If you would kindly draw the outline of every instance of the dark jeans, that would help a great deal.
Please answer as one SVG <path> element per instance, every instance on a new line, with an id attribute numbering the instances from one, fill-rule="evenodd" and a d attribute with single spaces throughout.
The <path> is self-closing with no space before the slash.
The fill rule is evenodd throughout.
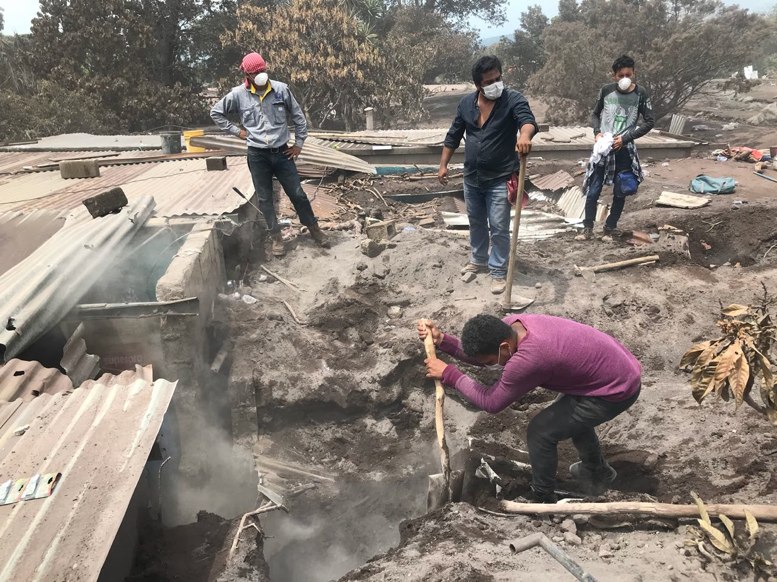
<path id="1" fill-rule="evenodd" d="M 605 170 L 604 165 L 595 169 L 588 188 L 586 196 L 584 226 L 592 228 L 596 218 L 598 200 L 600 196 L 603 186 Z M 610 209 L 610 213 L 606 220 L 605 225 L 608 229 L 615 229 L 620 218 L 624 207 L 626 197 L 620 192 L 619 183 L 615 180 L 613 191 L 613 201 Z"/>
<path id="2" fill-rule="evenodd" d="M 309 227 L 317 224 L 310 202 L 302 188 L 299 174 L 294 160 L 290 159 L 281 151 L 248 147 L 247 159 L 255 191 L 258 197 L 259 207 L 266 222 L 268 231 L 273 234 L 280 231 L 274 204 L 272 183 L 273 175 L 277 178 L 296 211 L 302 225 Z"/>
<path id="3" fill-rule="evenodd" d="M 557 443 L 570 437 L 577 450 L 584 467 L 594 474 L 601 472 L 605 462 L 595 430 L 596 426 L 612 419 L 626 410 L 636 401 L 639 395 L 639 391 L 624 401 L 614 402 L 595 397 L 574 396 L 564 395 L 534 417 L 528 427 L 528 446 L 533 478 L 532 487 L 540 495 L 551 495 L 555 489 L 558 459 L 557 450 Z"/>

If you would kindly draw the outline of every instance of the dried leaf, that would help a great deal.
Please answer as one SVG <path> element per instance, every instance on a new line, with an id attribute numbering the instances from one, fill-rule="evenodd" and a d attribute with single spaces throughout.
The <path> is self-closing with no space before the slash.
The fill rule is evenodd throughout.
<path id="1" fill-rule="evenodd" d="M 695 363 L 698 359 L 700 355 L 712 345 L 713 341 L 705 341 L 691 347 L 682 357 L 679 367 L 684 368 Z"/>
<path id="2" fill-rule="evenodd" d="M 737 360 L 741 354 L 741 343 L 736 339 L 717 359 L 717 364 L 715 370 L 715 375 L 714 379 L 716 384 L 721 384 L 727 380 Z"/>
<path id="3" fill-rule="evenodd" d="M 728 306 L 722 310 L 722 314 L 729 317 L 736 317 L 748 313 L 750 309 L 749 306 L 743 305 L 733 304 Z"/>
<path id="4" fill-rule="evenodd" d="M 731 541 L 734 542 L 735 538 L 735 527 L 733 522 L 726 516 L 720 513 L 719 518 L 725 527 Z"/>
<path id="5" fill-rule="evenodd" d="M 738 359 L 736 361 L 728 379 L 729 386 L 736 400 L 737 409 L 742 404 L 745 398 L 750 377 L 750 367 L 746 357 L 740 352 Z"/>
<path id="6" fill-rule="evenodd" d="M 754 516 L 749 510 L 745 509 L 744 511 L 746 520 L 747 530 L 749 534 L 750 540 L 755 539 L 758 535 L 759 530 L 759 526 Z"/>
<path id="7" fill-rule="evenodd" d="M 696 504 L 703 522 L 711 525 L 711 521 L 708 513 L 705 507 L 703 502 L 696 492 L 692 491 L 690 493 L 692 498 Z"/>
<path id="8" fill-rule="evenodd" d="M 698 522 L 700 526 L 706 533 L 711 544 L 719 550 L 732 556 L 736 553 L 733 545 L 729 542 L 724 533 L 703 520 L 699 519 Z"/>

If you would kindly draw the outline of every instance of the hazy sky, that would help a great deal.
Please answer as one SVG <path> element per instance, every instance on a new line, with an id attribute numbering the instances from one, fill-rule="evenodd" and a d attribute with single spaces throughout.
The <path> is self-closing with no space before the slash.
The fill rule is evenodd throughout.
<path id="1" fill-rule="evenodd" d="M 507 21 L 504 25 L 494 26 L 490 23 L 476 20 L 474 24 L 480 31 L 483 38 L 512 34 L 518 24 L 520 15 L 530 4 L 539 4 L 547 16 L 554 16 L 557 12 L 557 1 L 508 0 L 506 9 Z M 0 0 L 0 5 L 4 10 L 6 34 L 29 32 L 30 21 L 37 13 L 38 3 L 32 0 Z M 754 11 L 765 11 L 777 4 L 777 0 L 723 0 L 727 4 L 737 4 L 745 6 Z"/>

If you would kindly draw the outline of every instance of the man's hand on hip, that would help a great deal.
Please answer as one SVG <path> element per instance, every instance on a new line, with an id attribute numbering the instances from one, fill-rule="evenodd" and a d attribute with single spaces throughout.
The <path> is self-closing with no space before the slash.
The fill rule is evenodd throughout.
<path id="1" fill-rule="evenodd" d="M 300 155 L 301 151 L 301 147 L 300 147 L 296 145 L 286 149 L 284 153 L 288 158 L 293 160 L 295 159 Z"/>

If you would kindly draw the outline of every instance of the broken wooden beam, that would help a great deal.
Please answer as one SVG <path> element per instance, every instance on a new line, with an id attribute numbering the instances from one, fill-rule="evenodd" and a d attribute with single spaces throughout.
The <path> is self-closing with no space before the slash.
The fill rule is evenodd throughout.
<path id="1" fill-rule="evenodd" d="M 584 272 L 596 273 L 620 269 L 625 267 L 649 264 L 659 261 L 659 255 L 651 255 L 647 256 L 610 263 L 602 264 L 590 267 L 579 267 L 575 265 L 575 275 L 583 275 Z"/>
<path id="2" fill-rule="evenodd" d="M 530 515 L 641 515 L 675 518 L 700 518 L 699 508 L 695 503 L 686 505 L 646 502 L 630 502 L 588 503 L 584 502 L 548 504 L 530 503 L 520 503 L 512 501 L 500 501 L 500 509 L 507 513 Z M 704 506 L 710 516 L 716 517 L 724 515 L 732 519 L 746 519 L 746 511 L 751 513 L 756 520 L 766 522 L 777 522 L 777 506 L 765 504 L 709 504 L 705 503 Z"/>

